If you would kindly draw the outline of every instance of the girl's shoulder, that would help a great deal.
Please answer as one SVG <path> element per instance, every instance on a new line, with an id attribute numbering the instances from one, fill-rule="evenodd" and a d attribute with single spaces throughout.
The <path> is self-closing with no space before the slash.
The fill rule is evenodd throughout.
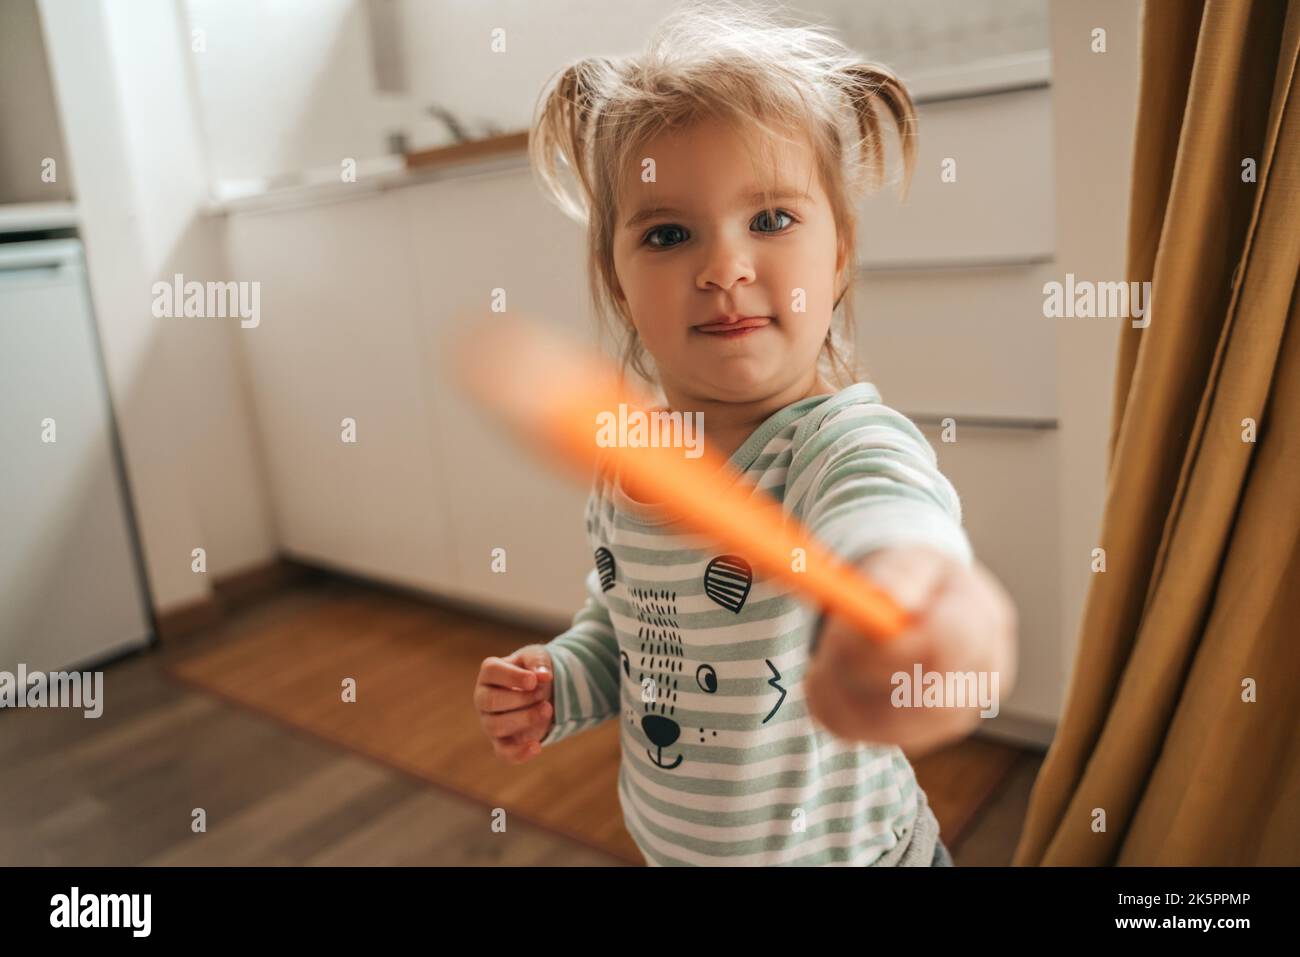
<path id="1" fill-rule="evenodd" d="M 917 425 L 903 413 L 884 402 L 879 391 L 872 383 L 864 381 L 855 383 L 823 401 L 799 422 L 792 440 L 792 454 L 800 459 L 816 458 L 830 446 L 841 449 L 846 445 L 893 446 L 899 442 L 933 464 L 935 451 Z"/>

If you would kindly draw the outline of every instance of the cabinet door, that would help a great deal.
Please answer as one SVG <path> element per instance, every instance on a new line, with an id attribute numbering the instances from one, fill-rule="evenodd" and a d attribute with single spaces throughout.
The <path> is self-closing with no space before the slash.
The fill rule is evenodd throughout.
<path id="1" fill-rule="evenodd" d="M 325 565 L 415 587 L 440 588 L 454 583 L 456 565 L 447 518 L 459 504 L 448 494 L 439 465 L 443 458 L 432 421 L 409 252 L 402 234 L 401 191 L 308 207 L 230 215 L 227 226 L 232 280 L 261 282 L 261 318 L 258 327 L 241 330 L 239 339 L 247 362 L 267 461 L 280 540 L 287 553 Z M 344 442 L 344 419 L 355 420 L 355 442 Z"/>
<path id="2" fill-rule="evenodd" d="M 413 261 L 411 271 L 418 281 L 420 325 L 426 341 L 428 379 L 440 437 L 441 462 L 453 507 L 449 510 L 462 597 L 566 624 L 585 599 L 583 581 L 594 560 L 586 536 L 583 510 L 590 484 L 532 456 L 451 382 L 446 362 L 447 336 L 467 332 L 458 326 L 467 314 L 480 317 L 469 321 L 491 322 L 494 290 L 504 290 L 507 314 L 525 313 L 554 325 L 562 332 L 594 344 L 594 326 L 587 303 L 583 230 L 544 201 L 526 167 L 417 186 L 403 191 Z M 493 549 L 505 549 L 506 572 L 493 571 Z"/>

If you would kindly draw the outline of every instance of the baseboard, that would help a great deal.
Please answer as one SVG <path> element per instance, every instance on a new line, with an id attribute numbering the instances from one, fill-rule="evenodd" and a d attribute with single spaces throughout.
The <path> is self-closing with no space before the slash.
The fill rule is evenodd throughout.
<path id="1" fill-rule="evenodd" d="M 222 615 L 220 603 L 213 595 L 194 602 L 157 613 L 156 618 L 158 640 L 163 641 L 172 640 L 206 628 L 218 622 Z"/>
<path id="2" fill-rule="evenodd" d="M 270 561 L 213 579 L 212 594 L 204 599 L 158 613 L 156 617 L 159 640 L 173 640 L 214 625 L 227 615 L 249 604 L 263 599 L 290 585 L 302 582 L 320 574 L 317 569 L 281 554 Z"/>
<path id="3" fill-rule="evenodd" d="M 499 605 L 487 605 L 474 599 L 417 585 L 372 576 L 317 558 L 298 558 L 287 554 L 283 557 L 325 577 L 391 594 L 490 621 L 502 626 L 537 634 L 539 641 L 546 641 L 567 629 L 572 622 L 553 624 L 530 612 Z"/>
<path id="4" fill-rule="evenodd" d="M 1057 729 L 1053 722 L 1007 714 L 1001 714 L 996 717 L 982 722 L 976 731 L 977 735 L 993 740 L 1002 741 L 1046 752 L 1049 747 Z"/>

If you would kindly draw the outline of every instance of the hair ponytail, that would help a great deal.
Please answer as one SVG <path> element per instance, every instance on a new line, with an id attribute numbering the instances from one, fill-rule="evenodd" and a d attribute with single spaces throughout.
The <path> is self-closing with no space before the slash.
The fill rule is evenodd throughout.
<path id="1" fill-rule="evenodd" d="M 529 143 L 530 162 L 546 189 L 566 214 L 581 223 L 586 224 L 595 205 L 595 189 L 590 138 L 615 70 L 611 61 L 604 57 L 588 57 L 571 64 L 559 72 L 549 93 L 539 98 L 540 109 L 536 111 Z M 558 159 L 576 174 L 581 193 L 575 197 L 560 181 Z"/>
<path id="2" fill-rule="evenodd" d="M 842 68 L 836 75 L 836 82 L 853 109 L 861 138 L 852 155 L 864 154 L 865 180 L 874 191 L 883 185 L 886 168 L 881 110 L 897 131 L 902 154 L 902 172 L 901 195 L 906 198 L 915 162 L 916 144 L 916 111 L 910 95 L 895 73 L 885 66 L 870 62 L 859 62 Z"/>

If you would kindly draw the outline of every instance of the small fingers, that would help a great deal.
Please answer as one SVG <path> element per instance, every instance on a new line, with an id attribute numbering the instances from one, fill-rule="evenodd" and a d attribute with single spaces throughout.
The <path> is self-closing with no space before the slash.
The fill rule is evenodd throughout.
<path id="1" fill-rule="evenodd" d="M 536 672 L 508 660 L 497 657 L 489 657 L 484 661 L 480 671 L 479 682 L 488 685 L 521 691 L 529 691 L 538 687 L 540 681 Z"/>
<path id="2" fill-rule="evenodd" d="M 550 719 L 553 709 L 549 702 L 543 701 L 531 706 L 499 714 L 484 714 L 482 720 L 483 726 L 489 735 L 494 738 L 508 737 L 536 726 L 544 727 L 546 722 Z"/>
<path id="3" fill-rule="evenodd" d="M 482 684 L 476 686 L 474 697 L 474 705 L 480 713 L 504 713 L 518 710 L 550 698 L 552 693 L 549 684 L 527 692 L 510 690 Z"/>

